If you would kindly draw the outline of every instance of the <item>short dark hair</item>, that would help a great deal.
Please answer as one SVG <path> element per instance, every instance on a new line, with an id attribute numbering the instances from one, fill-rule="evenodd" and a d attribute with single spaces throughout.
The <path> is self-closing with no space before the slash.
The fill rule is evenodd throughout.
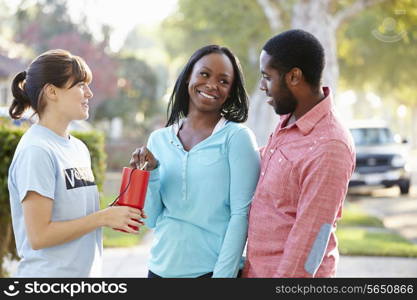
<path id="1" fill-rule="evenodd" d="M 182 118 L 187 116 L 189 107 L 188 81 L 191 73 L 196 62 L 205 56 L 213 53 L 217 53 L 226 55 L 232 63 L 234 71 L 234 81 L 231 88 L 229 97 L 223 105 L 221 113 L 226 120 L 237 122 L 246 122 L 248 115 L 248 97 L 244 85 L 244 80 L 239 61 L 235 56 L 228 48 L 215 45 L 209 45 L 201 48 L 194 52 L 185 66 L 177 79 L 169 101 L 167 113 L 168 119 L 166 126 L 167 127 L 177 122 Z"/>
<path id="2" fill-rule="evenodd" d="M 52 84 L 57 87 L 62 88 L 69 85 L 68 89 L 80 82 L 91 82 L 92 78 L 91 70 L 82 58 L 62 49 L 53 49 L 45 52 L 33 60 L 27 70 L 19 73 L 15 76 L 11 86 L 12 94 L 14 98 L 9 109 L 10 116 L 14 119 L 19 119 L 27 108 L 32 107 L 36 114 L 40 115 L 45 107 L 45 103 L 42 101 L 43 89 L 46 84 Z"/>
<path id="3" fill-rule="evenodd" d="M 294 29 L 283 32 L 273 37 L 267 41 L 263 48 L 271 57 L 272 55 L 271 65 L 281 73 L 285 74 L 295 67 L 301 69 L 306 82 L 310 84 L 313 88 L 319 88 L 321 82 L 321 78 L 325 63 L 324 49 L 318 39 L 310 33 L 303 30 Z"/>

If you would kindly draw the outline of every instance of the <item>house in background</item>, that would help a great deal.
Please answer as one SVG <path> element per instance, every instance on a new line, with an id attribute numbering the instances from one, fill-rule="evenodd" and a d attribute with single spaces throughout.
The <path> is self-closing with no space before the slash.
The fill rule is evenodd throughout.
<path id="1" fill-rule="evenodd" d="M 11 84 L 14 77 L 17 73 L 25 69 L 24 65 L 17 59 L 13 59 L 6 56 L 0 54 L 0 107 L 4 107 L 10 105 L 12 99 L 11 88 Z"/>

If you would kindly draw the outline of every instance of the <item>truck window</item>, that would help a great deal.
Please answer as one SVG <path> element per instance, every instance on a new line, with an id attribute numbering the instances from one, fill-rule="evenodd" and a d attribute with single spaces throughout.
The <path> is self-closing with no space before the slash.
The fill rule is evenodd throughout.
<path id="1" fill-rule="evenodd" d="M 392 132 L 387 128 L 352 128 L 351 131 L 355 144 L 358 146 L 381 145 L 394 143 L 394 138 Z"/>

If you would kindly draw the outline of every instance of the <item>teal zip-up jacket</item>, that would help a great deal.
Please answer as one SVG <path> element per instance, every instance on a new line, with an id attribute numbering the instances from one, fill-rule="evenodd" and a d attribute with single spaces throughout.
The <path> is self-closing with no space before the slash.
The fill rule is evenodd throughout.
<path id="1" fill-rule="evenodd" d="M 147 226 L 154 229 L 154 236 L 149 267 L 152 272 L 163 277 L 196 277 L 213 271 L 213 277 L 236 277 L 240 264 L 247 236 L 248 210 L 258 181 L 260 160 L 256 143 L 253 133 L 243 125 L 221 119 L 210 136 L 196 145 L 189 152 L 185 151 L 177 135 L 179 126 L 176 125 L 157 130 L 149 136 L 148 147 L 159 162 L 159 167 L 152 171 L 148 188 L 145 211 L 148 217 L 145 221 Z"/>

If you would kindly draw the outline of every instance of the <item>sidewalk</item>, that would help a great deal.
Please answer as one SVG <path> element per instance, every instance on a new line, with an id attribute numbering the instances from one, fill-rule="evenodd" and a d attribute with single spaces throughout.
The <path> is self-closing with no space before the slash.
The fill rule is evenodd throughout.
<path id="1" fill-rule="evenodd" d="M 408 277 L 417 278 L 417 258 L 389 257 L 360 257 L 341 256 L 338 268 L 337 277 L 350 277 L 357 278 L 362 277 L 367 278 L 376 277 L 395 278 Z M 108 248 L 104 250 L 103 277 L 147 277 L 147 261 L 149 257 L 149 252 L 152 239 L 152 233 L 145 236 L 141 245 L 129 248 Z"/>
<path id="2" fill-rule="evenodd" d="M 147 263 L 149 259 L 149 255 L 152 238 L 152 234 L 150 233 L 144 236 L 140 245 L 126 248 L 105 248 L 103 255 L 103 277 L 147 277 L 148 268 L 147 267 Z"/>
<path id="3" fill-rule="evenodd" d="M 417 258 L 391 257 L 383 257 L 341 256 L 336 277 L 359 278 L 381 278 L 400 278 L 404 277 L 413 278 L 417 278 Z M 103 277 L 147 277 L 147 262 L 149 258 L 149 252 L 152 240 L 152 233 L 145 236 L 140 245 L 134 247 L 124 248 L 105 248 L 103 258 Z M 17 266 L 17 262 L 7 262 L 8 269 L 13 273 Z"/>

